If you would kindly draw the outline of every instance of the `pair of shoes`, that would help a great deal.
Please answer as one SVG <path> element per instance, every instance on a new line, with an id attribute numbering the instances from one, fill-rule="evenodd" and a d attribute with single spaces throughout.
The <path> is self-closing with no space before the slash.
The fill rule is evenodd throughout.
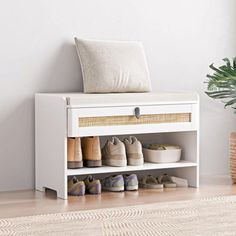
<path id="1" fill-rule="evenodd" d="M 108 191 L 114 192 L 118 192 L 126 190 L 129 191 L 138 190 L 138 179 L 136 174 L 132 174 L 128 175 L 123 175 L 125 176 L 119 175 L 114 175 L 106 178 L 102 180 L 102 189 Z"/>
<path id="2" fill-rule="evenodd" d="M 126 166 L 128 161 L 128 165 L 136 166 L 141 165 L 143 165 L 144 161 L 142 150 L 142 144 L 138 141 L 136 137 L 132 136 L 128 138 L 124 139 L 124 142 L 120 141 L 117 137 L 112 137 L 109 141 L 108 139 L 106 143 L 102 149 L 102 157 L 103 163 L 104 165 L 122 167 L 122 166 Z"/>
<path id="3" fill-rule="evenodd" d="M 68 194 L 72 196 L 82 196 L 86 194 L 84 193 L 93 194 L 100 194 L 101 192 L 101 185 L 100 180 L 94 178 L 90 175 L 83 180 L 84 181 L 77 180 L 79 179 L 75 176 L 74 176 L 68 180 Z"/>
<path id="4" fill-rule="evenodd" d="M 154 176 L 150 175 L 144 176 L 139 182 L 139 186 L 143 188 L 156 189 L 163 189 L 164 187 L 167 188 L 176 188 L 176 186 L 177 186 L 175 182 L 173 182 L 170 176 L 166 174 L 162 174 L 164 175 L 161 175 L 156 178 Z"/>
<path id="5" fill-rule="evenodd" d="M 83 165 L 89 167 L 98 167 L 102 165 L 101 156 L 100 142 L 99 137 L 86 137 L 82 138 L 76 137 L 78 138 L 68 138 L 67 163 L 67 165 L 69 169 L 74 169 L 83 167 Z"/>

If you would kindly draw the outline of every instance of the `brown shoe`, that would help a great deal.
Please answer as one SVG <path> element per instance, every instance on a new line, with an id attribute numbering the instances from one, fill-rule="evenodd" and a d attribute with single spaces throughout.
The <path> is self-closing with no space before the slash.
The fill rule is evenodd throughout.
<path id="1" fill-rule="evenodd" d="M 102 165 L 101 156 L 100 142 L 99 137 L 92 136 L 94 137 L 85 137 L 81 139 L 83 156 L 84 164 L 85 166 L 90 167 L 98 167 Z"/>
<path id="2" fill-rule="evenodd" d="M 81 146 L 81 142 L 80 138 L 68 138 L 68 142 L 67 159 L 67 165 L 69 169 L 74 169 L 83 167 L 82 154 Z"/>

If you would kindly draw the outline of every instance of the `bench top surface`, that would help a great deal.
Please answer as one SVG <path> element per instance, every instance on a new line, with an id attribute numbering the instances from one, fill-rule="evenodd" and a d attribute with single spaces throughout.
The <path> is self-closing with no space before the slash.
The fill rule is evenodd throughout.
<path id="1" fill-rule="evenodd" d="M 153 92 L 149 93 L 118 93 L 96 94 L 74 93 L 39 93 L 35 96 L 53 96 L 64 98 L 67 100 L 67 105 L 70 107 L 85 107 L 108 106 L 118 106 L 141 105 L 149 105 L 172 104 L 189 104 L 198 103 L 199 99 L 199 95 L 195 92 Z"/>

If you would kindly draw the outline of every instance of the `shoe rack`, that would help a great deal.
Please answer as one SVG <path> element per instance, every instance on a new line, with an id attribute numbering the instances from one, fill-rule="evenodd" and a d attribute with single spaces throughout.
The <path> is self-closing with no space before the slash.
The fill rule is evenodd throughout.
<path id="1" fill-rule="evenodd" d="M 185 93 L 158 93 L 128 94 L 94 94 L 72 93 L 67 94 L 61 93 L 40 93 L 35 95 L 35 186 L 36 190 L 43 191 L 47 188 L 56 190 L 58 198 L 67 199 L 67 180 L 68 176 L 85 176 L 89 174 L 96 175 L 102 177 L 115 173 L 135 173 L 139 175 L 143 175 L 147 173 L 166 173 L 187 179 L 190 187 L 199 187 L 199 98 L 197 94 L 187 92 Z M 107 138 L 111 136 L 119 136 L 121 139 L 130 135 L 135 135 L 143 143 L 155 143 L 159 142 L 176 144 L 182 147 L 182 153 L 180 162 L 159 164 L 151 163 L 145 163 L 141 166 L 112 167 L 108 166 L 93 168 L 67 169 L 67 137 L 76 137 L 99 136 L 101 141 L 102 146 Z"/>

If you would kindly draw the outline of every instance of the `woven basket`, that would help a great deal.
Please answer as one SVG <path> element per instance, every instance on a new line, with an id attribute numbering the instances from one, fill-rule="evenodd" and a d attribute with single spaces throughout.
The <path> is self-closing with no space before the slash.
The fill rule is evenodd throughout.
<path id="1" fill-rule="evenodd" d="M 232 132 L 230 135 L 230 160 L 231 176 L 232 180 L 235 185 L 236 183 L 236 132 Z"/>

